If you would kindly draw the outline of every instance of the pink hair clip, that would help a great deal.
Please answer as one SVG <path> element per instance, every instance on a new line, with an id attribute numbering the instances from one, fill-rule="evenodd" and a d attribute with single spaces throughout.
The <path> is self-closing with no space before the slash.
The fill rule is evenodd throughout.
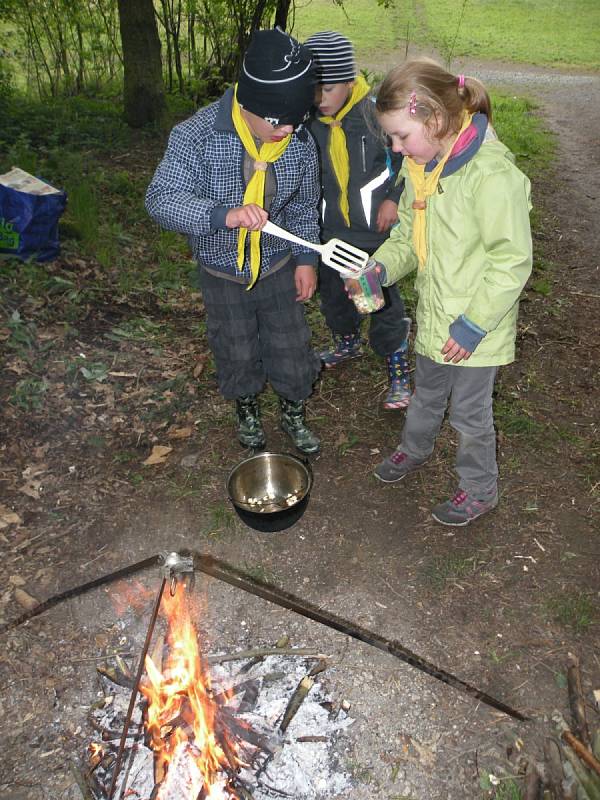
<path id="1" fill-rule="evenodd" d="M 416 92 L 413 90 L 410 95 L 409 100 L 409 113 L 412 115 L 416 115 L 417 109 L 417 101 Z"/>
<path id="2" fill-rule="evenodd" d="M 464 88 L 465 84 L 465 78 L 464 74 L 459 74 L 457 79 L 458 81 L 458 88 L 460 89 Z"/>

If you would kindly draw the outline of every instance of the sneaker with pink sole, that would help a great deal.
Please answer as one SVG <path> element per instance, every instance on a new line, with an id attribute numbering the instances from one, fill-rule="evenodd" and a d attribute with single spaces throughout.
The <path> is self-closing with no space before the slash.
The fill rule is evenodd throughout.
<path id="1" fill-rule="evenodd" d="M 494 509 L 498 504 L 498 494 L 495 493 L 485 500 L 479 500 L 474 498 L 462 489 L 456 491 L 453 497 L 444 502 L 437 505 L 432 509 L 432 515 L 434 519 L 442 524 L 450 526 L 464 526 L 486 513 Z"/>

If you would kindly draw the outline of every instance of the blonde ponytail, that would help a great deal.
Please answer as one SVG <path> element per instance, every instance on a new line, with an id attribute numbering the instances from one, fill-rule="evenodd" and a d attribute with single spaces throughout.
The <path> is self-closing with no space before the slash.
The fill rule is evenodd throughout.
<path id="1" fill-rule="evenodd" d="M 390 71 L 379 88 L 376 100 L 376 109 L 378 113 L 387 113 L 409 106 L 416 117 L 427 126 L 435 126 L 435 135 L 441 138 L 450 133 L 456 133 L 461 127 L 464 111 L 471 113 L 480 112 L 486 115 L 491 123 L 492 113 L 491 99 L 483 84 L 475 78 L 453 75 L 431 59 L 422 58 L 408 61 Z"/>

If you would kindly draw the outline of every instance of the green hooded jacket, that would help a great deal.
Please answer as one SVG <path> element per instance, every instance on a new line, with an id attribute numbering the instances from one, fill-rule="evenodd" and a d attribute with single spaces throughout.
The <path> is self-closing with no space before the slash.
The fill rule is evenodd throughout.
<path id="1" fill-rule="evenodd" d="M 427 199 L 426 216 L 427 261 L 420 270 L 412 241 L 412 224 L 414 192 L 404 164 L 400 173 L 406 180 L 406 187 L 401 197 L 398 212 L 399 223 L 393 227 L 389 238 L 372 257 L 386 268 L 385 284 L 390 285 L 417 268 L 415 287 L 418 294 L 416 352 L 438 363 L 445 363 L 441 351 L 449 336 L 449 326 L 461 315 L 487 332 L 468 360 L 459 362 L 462 367 L 497 366 L 513 362 L 515 355 L 516 324 L 519 296 L 532 270 L 532 245 L 529 218 L 530 205 L 530 180 L 515 166 L 512 154 L 488 128 L 488 135 L 472 158 L 446 177 L 442 174 L 436 193 Z"/>

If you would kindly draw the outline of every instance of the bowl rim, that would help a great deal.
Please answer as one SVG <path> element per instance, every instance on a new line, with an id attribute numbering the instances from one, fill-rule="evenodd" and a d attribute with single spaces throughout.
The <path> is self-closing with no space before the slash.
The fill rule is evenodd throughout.
<path id="1" fill-rule="evenodd" d="M 312 469 L 308 461 L 294 454 L 286 452 L 265 451 L 261 451 L 250 456 L 242 460 L 231 469 L 228 476 L 226 484 L 227 492 L 229 499 L 234 506 L 238 507 L 247 512 L 259 516 L 269 515 L 292 510 L 309 495 L 312 489 L 314 478 Z M 233 497 L 231 490 L 231 481 L 237 470 L 245 464 L 252 461 L 269 457 L 269 456 L 282 457 L 293 461 L 301 465 L 305 472 L 307 477 L 307 486 L 305 491 L 302 496 L 292 505 L 285 508 L 279 507 L 273 510 L 260 512 L 250 505 Z"/>

